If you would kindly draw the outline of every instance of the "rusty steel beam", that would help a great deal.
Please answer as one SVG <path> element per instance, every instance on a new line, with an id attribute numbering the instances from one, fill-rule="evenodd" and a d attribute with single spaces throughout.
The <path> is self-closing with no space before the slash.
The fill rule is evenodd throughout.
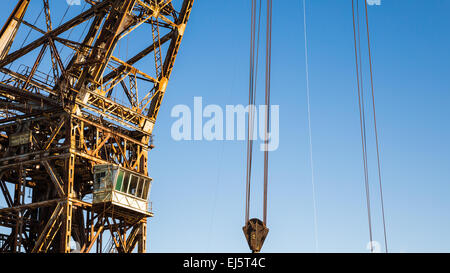
<path id="1" fill-rule="evenodd" d="M 20 0 L 13 11 L 3 27 L 0 31 L 0 61 L 7 55 L 14 40 L 23 18 L 27 10 L 30 0 Z"/>

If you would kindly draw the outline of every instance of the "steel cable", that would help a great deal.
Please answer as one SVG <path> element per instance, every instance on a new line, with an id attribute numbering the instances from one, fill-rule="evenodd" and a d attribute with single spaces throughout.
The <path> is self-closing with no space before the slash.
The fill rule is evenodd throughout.
<path id="1" fill-rule="evenodd" d="M 254 75 L 255 69 L 255 40 L 256 22 L 255 24 L 256 16 L 256 0 L 252 0 L 251 15 L 251 32 L 250 55 L 250 64 L 249 87 L 249 107 L 248 128 L 247 151 L 247 159 L 246 182 L 246 201 L 245 220 L 246 224 L 249 220 L 250 200 L 251 182 L 252 161 L 253 151 L 253 136 L 254 116 L 253 108 L 255 101 Z"/>
<path id="2" fill-rule="evenodd" d="M 373 253 L 373 243 L 372 222 L 371 217 L 370 196 L 368 176 L 367 158 L 366 141 L 366 128 L 365 123 L 364 104 L 362 90 L 362 74 L 360 52 L 359 47 L 360 49 L 360 40 L 356 38 L 359 37 L 359 20 L 358 1 L 357 4 L 357 23 L 355 20 L 355 9 L 354 0 L 352 0 L 352 9 L 353 27 L 355 55 L 356 64 L 357 80 L 358 100 L 360 119 L 361 137 L 363 157 L 364 173 L 367 209 L 369 230 L 370 244 L 370 249 Z M 358 32 L 356 29 L 358 26 Z"/>
<path id="3" fill-rule="evenodd" d="M 380 154 L 379 147 L 379 141 L 377 123 L 376 116 L 376 112 L 374 92 L 373 74 L 371 49 L 370 40 L 369 23 L 368 16 L 367 3 L 365 0 L 365 7 L 366 23 L 367 31 L 368 51 L 369 63 L 370 73 L 371 87 L 372 101 L 373 113 L 374 127 L 376 144 L 377 162 L 378 171 L 379 185 L 380 197 L 381 201 L 382 217 L 384 233 L 385 251 L 387 254 L 388 252 L 387 236 L 385 216 L 384 202 L 382 185 L 381 170 Z"/>
<path id="4" fill-rule="evenodd" d="M 269 160 L 268 137 L 270 117 L 270 104 L 271 74 L 272 34 L 272 0 L 267 0 L 267 18 L 266 41 L 266 70 L 265 101 L 265 108 L 266 112 L 265 119 L 265 135 L 264 168 L 264 185 L 263 208 L 263 222 L 267 227 L 267 205 L 268 183 L 268 170 Z"/>
<path id="5" fill-rule="evenodd" d="M 258 4 L 256 0 L 252 0 L 251 11 L 250 67 L 249 84 L 249 109 L 247 151 L 246 188 L 246 197 L 245 220 L 246 224 L 249 220 L 250 216 L 251 179 L 252 175 L 252 169 L 254 133 L 254 127 L 256 110 L 255 105 L 256 99 L 257 73 L 258 69 L 259 49 L 261 14 L 262 1 L 259 0 L 259 14 L 257 17 L 257 10 Z M 267 203 L 268 181 L 268 138 L 270 114 L 270 85 L 271 63 L 271 51 L 272 15 L 272 0 L 267 0 L 267 17 L 266 40 L 266 60 L 265 83 L 265 116 L 264 161 L 264 174 L 263 213 L 263 223 L 267 224 Z M 258 16 L 258 31 L 256 29 L 257 25 L 256 20 Z M 258 36 L 256 37 L 256 32 L 258 32 Z"/>
<path id="6" fill-rule="evenodd" d="M 316 189 L 314 173 L 313 149 L 312 140 L 311 117 L 310 93 L 309 70 L 308 47 L 307 31 L 306 8 L 306 0 L 303 0 L 303 7 L 304 29 L 305 55 L 305 60 L 306 82 L 307 104 L 308 129 L 309 137 L 310 160 L 311 170 L 312 192 L 313 203 L 314 225 L 314 233 L 316 253 L 319 251 L 318 240 L 317 206 L 316 197 Z"/>

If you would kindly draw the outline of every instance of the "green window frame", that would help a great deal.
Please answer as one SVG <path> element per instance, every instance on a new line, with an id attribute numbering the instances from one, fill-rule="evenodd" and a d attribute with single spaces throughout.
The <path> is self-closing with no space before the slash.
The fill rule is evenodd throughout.
<path id="1" fill-rule="evenodd" d="M 115 190 L 120 191 L 121 191 L 122 185 L 123 184 L 124 172 L 123 170 L 119 170 L 117 177 L 116 186 L 115 185 Z"/>

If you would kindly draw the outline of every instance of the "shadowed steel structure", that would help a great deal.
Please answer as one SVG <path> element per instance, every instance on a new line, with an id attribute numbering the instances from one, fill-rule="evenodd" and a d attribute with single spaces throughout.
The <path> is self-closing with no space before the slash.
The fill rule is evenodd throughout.
<path id="1" fill-rule="evenodd" d="M 83 12 L 73 17 L 65 19 L 55 4 L 66 1 L 36 0 L 21 0 L 14 6 L 7 6 L 13 11 L 0 33 L 0 190 L 8 207 L 0 209 L 0 252 L 72 252 L 75 246 L 79 252 L 146 252 L 147 218 L 153 216 L 150 208 L 145 211 L 129 210 L 112 202 L 93 207 L 95 165 L 116 166 L 123 172 L 134 174 L 148 184 L 148 154 L 152 147 L 152 132 L 187 24 L 194 0 L 85 0 Z M 36 19 L 36 23 L 26 18 L 33 4 L 42 8 L 42 17 Z M 135 36 L 146 35 L 148 44 L 132 43 Z M 33 10 L 32 16 L 36 16 L 39 10 Z M 21 47 L 19 39 L 26 38 Z M 123 196 L 132 198 L 125 192 Z"/>

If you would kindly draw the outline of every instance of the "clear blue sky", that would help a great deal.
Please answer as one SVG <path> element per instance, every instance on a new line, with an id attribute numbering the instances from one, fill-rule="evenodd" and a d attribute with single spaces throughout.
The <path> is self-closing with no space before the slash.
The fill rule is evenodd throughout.
<path id="1" fill-rule="evenodd" d="M 448 102 L 450 95 L 450 58 L 448 30 L 450 19 L 447 15 L 450 1 L 394 1 L 383 0 L 381 6 L 369 6 L 375 84 L 388 236 L 391 251 L 400 252 L 431 251 L 449 251 L 450 209 L 449 127 L 446 119 L 450 113 Z M 245 142 L 174 142 L 170 136 L 170 127 L 174 120 L 169 113 L 175 104 L 193 104 L 193 96 L 202 96 L 205 104 L 246 104 L 248 96 L 249 1 L 210 1 L 200 0 L 196 2 L 155 133 L 157 146 L 150 158 L 150 169 L 155 180 L 152 196 L 156 217 L 150 223 L 150 250 L 156 252 L 248 251 L 241 229 L 244 219 L 244 204 Z M 365 203 L 354 61 L 351 1 L 307 0 L 309 33 L 312 121 L 318 212 L 319 250 L 323 252 L 365 252 L 369 236 Z M 263 250 L 269 252 L 315 252 L 312 196 L 308 146 L 302 12 L 301 0 L 274 1 L 272 103 L 280 105 L 280 148 L 270 155 L 270 171 L 268 224 L 270 232 Z M 374 240 L 383 241 L 373 145 L 370 141 L 369 158 L 373 214 Z M 258 152 L 256 164 L 256 183 L 262 184 L 262 153 Z M 253 212 L 262 210 L 260 205 Z"/>
<path id="2" fill-rule="evenodd" d="M 170 134 L 174 119 L 170 115 L 171 109 L 178 104 L 193 105 L 193 96 L 202 96 L 204 104 L 232 105 L 247 104 L 250 18 L 250 0 L 196 0 L 191 17 L 154 132 L 156 148 L 150 154 L 150 174 L 154 180 L 151 196 L 155 217 L 149 221 L 148 248 L 150 252 L 247 252 L 248 248 L 243 236 L 246 150 L 246 141 L 174 141 Z M 369 6 L 375 88 L 389 249 L 393 252 L 450 252 L 450 147 L 449 108 L 450 90 L 450 38 L 448 34 L 450 1 L 439 0 L 425 1 L 404 1 L 382 0 L 381 6 Z M 313 143 L 318 213 L 319 252 L 368 252 L 366 245 L 369 240 L 363 174 L 354 59 L 351 1 L 307 0 Z M 312 192 L 309 156 L 303 29 L 303 14 L 301 0 L 274 1 L 273 30 L 272 102 L 280 106 L 280 148 L 270 154 L 268 225 L 270 230 L 263 252 L 315 252 Z M 383 238 L 373 138 L 369 137 L 369 157 L 374 239 L 383 243 Z M 253 200 L 252 217 L 262 217 L 261 189 L 257 188 Z M 258 151 L 255 160 L 255 184 L 262 185 L 262 153 Z M 3 8 L 0 13 L 4 19 L 10 11 Z"/>

